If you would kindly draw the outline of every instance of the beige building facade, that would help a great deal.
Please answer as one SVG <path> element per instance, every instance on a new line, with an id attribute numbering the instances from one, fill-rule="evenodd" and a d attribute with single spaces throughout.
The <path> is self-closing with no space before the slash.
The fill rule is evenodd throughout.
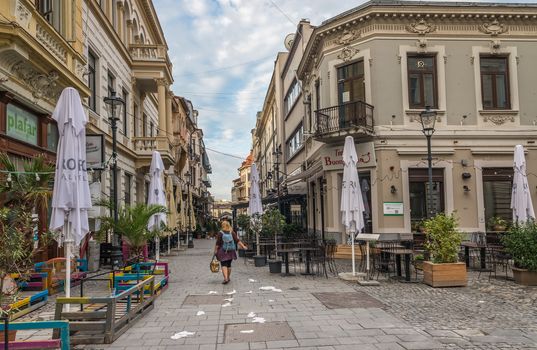
<path id="1" fill-rule="evenodd" d="M 530 188 L 535 188 L 537 166 L 535 101 L 537 72 L 532 59 L 537 53 L 537 7 L 481 4 L 461 4 L 373 1 L 328 20 L 314 29 L 297 72 L 303 83 L 304 100 L 311 104 L 311 114 L 306 115 L 305 170 L 299 178 L 308 188 L 308 227 L 319 235 L 345 241 L 339 210 L 342 175 L 342 155 L 344 136 L 354 136 L 360 160 L 359 164 L 360 182 L 366 205 L 366 232 L 382 233 L 386 236 L 416 231 L 420 221 L 427 217 L 427 205 L 431 205 L 435 212 L 457 213 L 462 231 L 484 231 L 489 229 L 487 223 L 492 216 L 511 217 L 510 198 L 514 146 L 521 143 L 526 151 Z M 436 114 L 435 132 L 432 137 L 433 183 L 432 203 L 427 203 L 427 148 L 420 121 L 420 114 L 428 105 Z"/>

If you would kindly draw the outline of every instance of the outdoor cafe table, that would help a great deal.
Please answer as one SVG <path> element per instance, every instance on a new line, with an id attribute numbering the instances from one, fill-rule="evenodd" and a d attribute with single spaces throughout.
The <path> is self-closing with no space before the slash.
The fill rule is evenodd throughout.
<path id="1" fill-rule="evenodd" d="M 481 270 L 485 270 L 486 268 L 486 245 L 484 244 L 479 244 L 475 242 L 462 242 L 461 244 L 464 248 L 465 259 L 466 267 L 470 267 L 470 248 L 475 249 L 479 248 L 480 250 L 480 266 Z"/>
<path id="2" fill-rule="evenodd" d="M 301 251 L 305 251 L 306 253 L 306 262 L 305 260 L 306 271 L 300 274 L 305 275 L 314 275 L 314 273 L 312 273 L 310 268 L 311 258 L 311 254 L 310 252 L 319 250 L 317 249 L 319 248 L 307 247 L 303 247 L 298 249 Z"/>
<path id="3" fill-rule="evenodd" d="M 285 272 L 280 275 L 282 276 L 294 276 L 294 274 L 290 273 L 289 272 L 289 253 L 295 253 L 301 251 L 298 249 L 295 248 L 291 249 L 282 249 L 278 250 L 278 253 L 282 253 L 283 255 L 285 267 Z"/>
<path id="4" fill-rule="evenodd" d="M 413 249 L 398 248 L 394 249 L 381 249 L 382 253 L 394 254 L 396 259 L 396 264 L 397 276 L 402 277 L 401 260 L 401 256 L 404 255 L 405 272 L 405 276 L 404 281 L 407 282 L 411 282 L 410 271 L 410 267 L 411 257 L 413 253 Z"/>

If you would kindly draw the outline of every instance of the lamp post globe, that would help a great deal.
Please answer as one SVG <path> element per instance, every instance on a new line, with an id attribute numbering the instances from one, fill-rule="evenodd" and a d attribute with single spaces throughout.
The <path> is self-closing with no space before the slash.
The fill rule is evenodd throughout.
<path id="1" fill-rule="evenodd" d="M 427 204 L 427 218 L 431 218 L 434 216 L 433 195 L 432 168 L 431 138 L 435 131 L 435 124 L 437 115 L 436 111 L 431 110 L 428 105 L 425 110 L 420 113 L 420 122 L 422 127 L 422 131 L 425 136 L 427 140 L 427 149 L 428 171 L 428 177 Z"/>
<path id="2" fill-rule="evenodd" d="M 111 185 L 112 199 L 111 214 L 113 218 L 116 225 L 118 221 L 118 190 L 117 167 L 117 122 L 119 119 L 116 115 L 121 115 L 121 108 L 125 106 L 125 102 L 121 97 L 116 95 L 116 92 L 112 90 L 109 96 L 103 98 L 104 103 L 106 104 L 110 114 L 109 120 L 110 122 L 112 133 L 112 187 Z M 112 244 L 115 246 L 120 246 L 120 240 L 119 235 L 114 232 L 114 235 Z"/>

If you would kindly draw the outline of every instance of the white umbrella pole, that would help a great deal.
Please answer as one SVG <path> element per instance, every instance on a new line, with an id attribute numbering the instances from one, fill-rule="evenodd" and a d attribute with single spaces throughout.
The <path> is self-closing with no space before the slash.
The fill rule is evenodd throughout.
<path id="1" fill-rule="evenodd" d="M 156 259 L 157 261 L 160 260 L 160 237 L 157 236 L 155 240 L 156 248 Z"/>
<path id="2" fill-rule="evenodd" d="M 170 251 L 171 247 L 170 249 L 171 243 L 171 235 L 168 235 L 168 255 L 170 255 Z"/>
<path id="3" fill-rule="evenodd" d="M 70 298 L 70 289 L 71 275 L 70 277 L 71 261 L 70 259 L 71 255 L 71 247 L 72 241 L 70 229 L 72 229 L 68 218 L 65 226 L 64 224 L 64 230 L 67 226 L 66 233 L 65 238 L 66 238 L 65 242 L 65 247 L 66 269 L 66 275 L 64 289 L 65 287 L 65 294 L 66 298 Z M 70 304 L 66 304 L 66 312 L 70 312 Z"/>
<path id="4" fill-rule="evenodd" d="M 257 256 L 260 256 L 260 250 L 259 233 L 257 229 L 256 230 L 256 244 Z"/>
<path id="5" fill-rule="evenodd" d="M 351 242 L 352 248 L 351 246 L 352 256 L 352 275 L 355 276 L 356 276 L 355 265 L 355 253 L 354 238 L 354 234 L 355 233 L 351 232 Z"/>

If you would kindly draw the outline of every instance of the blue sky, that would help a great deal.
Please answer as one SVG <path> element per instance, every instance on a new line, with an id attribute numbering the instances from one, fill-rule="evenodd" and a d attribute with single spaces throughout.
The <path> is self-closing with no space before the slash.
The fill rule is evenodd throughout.
<path id="1" fill-rule="evenodd" d="M 174 83 L 173 90 L 175 94 L 190 99 L 199 113 L 199 126 L 203 129 L 206 147 L 211 149 L 245 158 L 248 154 L 251 146 L 251 130 L 255 125 L 256 112 L 261 109 L 266 90 L 272 73 L 273 65 L 277 52 L 285 50 L 283 43 L 286 34 L 296 31 L 296 24 L 303 18 L 309 19 L 313 25 L 318 25 L 324 20 L 365 2 L 361 0 L 330 1 L 326 0 L 153 0 L 169 47 L 169 54 L 173 64 Z M 242 160 L 207 150 L 213 168 L 211 192 L 216 199 L 230 199 L 232 179 L 238 176 L 237 170 Z"/>

